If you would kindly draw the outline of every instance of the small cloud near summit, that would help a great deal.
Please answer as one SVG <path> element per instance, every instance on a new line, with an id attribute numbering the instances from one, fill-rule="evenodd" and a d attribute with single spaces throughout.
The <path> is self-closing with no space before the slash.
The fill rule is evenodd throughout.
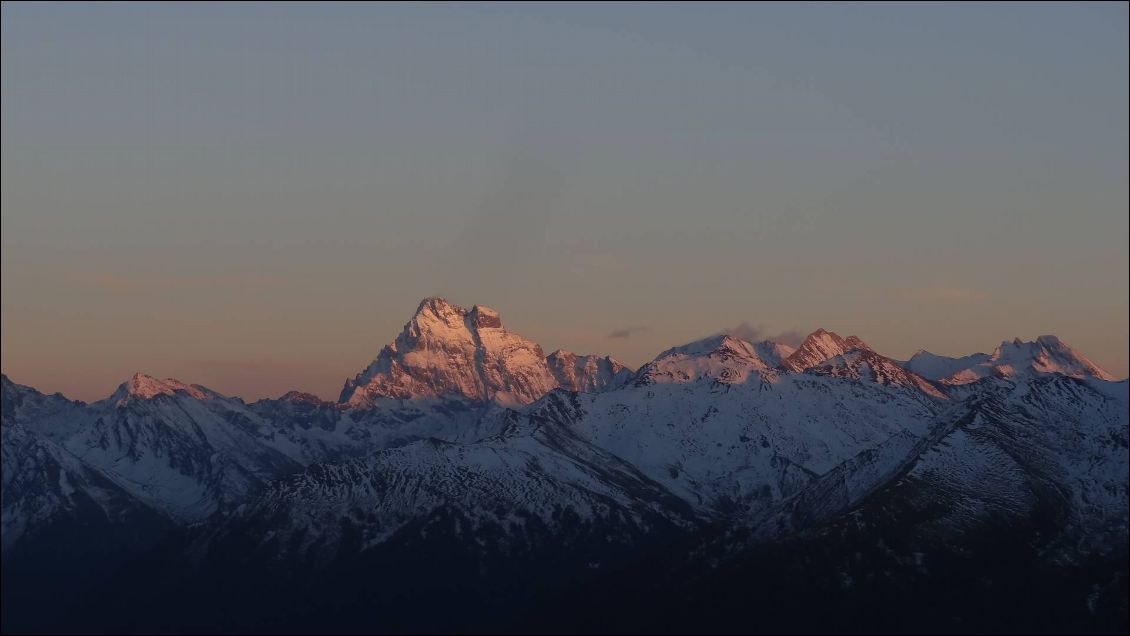
<path id="1" fill-rule="evenodd" d="M 637 334 L 644 333 L 650 330 L 650 328 L 646 326 L 631 326 L 615 329 L 608 334 L 607 338 L 611 338 L 624 339 L 629 338 Z"/>
<path id="2" fill-rule="evenodd" d="M 798 330 L 792 329 L 776 334 L 772 334 L 762 325 L 754 326 L 747 322 L 743 322 L 735 327 L 723 330 L 719 333 L 733 336 L 749 342 L 756 342 L 764 340 L 769 340 L 794 347 L 798 346 L 803 342 L 805 335 Z"/>

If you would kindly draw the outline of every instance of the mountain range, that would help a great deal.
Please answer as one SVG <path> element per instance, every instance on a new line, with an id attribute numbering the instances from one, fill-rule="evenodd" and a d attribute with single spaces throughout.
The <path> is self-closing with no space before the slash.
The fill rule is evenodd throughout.
<path id="1" fill-rule="evenodd" d="M 1077 630 L 1123 632 L 1127 630 L 1128 381 L 1118 380 L 1054 336 L 1004 342 L 992 352 L 952 358 L 921 351 L 905 362 L 882 355 L 859 338 L 817 329 L 798 346 L 719 335 L 666 350 L 635 371 L 608 356 L 552 352 L 506 329 L 496 311 L 427 298 L 393 341 L 330 402 L 300 391 L 251 403 L 193 384 L 136 374 L 105 399 L 87 404 L 2 380 L 3 631 L 521 631 L 770 630 L 894 631 Z"/>

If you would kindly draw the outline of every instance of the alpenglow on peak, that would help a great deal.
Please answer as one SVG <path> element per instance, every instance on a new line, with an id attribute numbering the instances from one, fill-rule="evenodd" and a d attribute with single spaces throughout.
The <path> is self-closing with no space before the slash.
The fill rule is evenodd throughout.
<path id="1" fill-rule="evenodd" d="M 468 309 L 452 304 L 440 297 L 431 297 L 423 300 L 398 337 L 382 349 L 375 360 L 363 371 L 345 384 L 339 401 L 354 406 L 364 406 L 383 398 L 405 399 L 449 396 L 508 405 L 529 404 L 564 383 L 570 390 L 602 388 L 612 383 L 624 381 L 621 364 L 582 361 L 576 366 L 571 362 L 567 366 L 560 354 L 549 361 L 539 344 L 506 330 L 498 312 L 484 305 L 475 305 Z"/>

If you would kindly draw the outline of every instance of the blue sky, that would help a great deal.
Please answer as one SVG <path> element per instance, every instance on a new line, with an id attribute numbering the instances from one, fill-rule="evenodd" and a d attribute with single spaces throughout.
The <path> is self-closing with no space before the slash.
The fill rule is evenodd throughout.
<path id="1" fill-rule="evenodd" d="M 2 8 L 2 367 L 15 380 L 87 398 L 103 395 L 138 369 L 252 398 L 302 387 L 330 396 L 397 333 L 423 295 L 493 306 L 510 328 L 553 348 L 612 354 L 635 366 L 665 348 L 747 321 L 769 334 L 825 328 L 858 335 L 889 356 L 907 356 L 920 346 L 947 355 L 990 349 L 1004 339 L 1055 333 L 1121 377 L 1128 373 L 1128 19 L 1126 3 L 876 4 L 74 4 L 5 3 Z"/>

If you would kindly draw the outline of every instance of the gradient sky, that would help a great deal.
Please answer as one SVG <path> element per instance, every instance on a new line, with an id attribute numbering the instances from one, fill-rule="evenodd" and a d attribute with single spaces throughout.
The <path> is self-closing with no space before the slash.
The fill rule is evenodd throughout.
<path id="1" fill-rule="evenodd" d="M 881 352 L 902 359 L 920 348 L 951 355 L 990 350 L 1003 339 L 1055 333 L 1121 378 L 1128 367 L 1128 4 L 529 5 L 501 4 L 2 4 L 2 369 L 15 381 L 85 399 L 104 397 L 136 370 L 202 384 L 249 399 L 300 388 L 331 397 L 399 331 L 424 295 L 495 307 L 508 327 L 552 349 L 611 354 L 636 366 L 665 348 L 746 322 L 766 335 L 824 328 L 859 335 Z"/>

